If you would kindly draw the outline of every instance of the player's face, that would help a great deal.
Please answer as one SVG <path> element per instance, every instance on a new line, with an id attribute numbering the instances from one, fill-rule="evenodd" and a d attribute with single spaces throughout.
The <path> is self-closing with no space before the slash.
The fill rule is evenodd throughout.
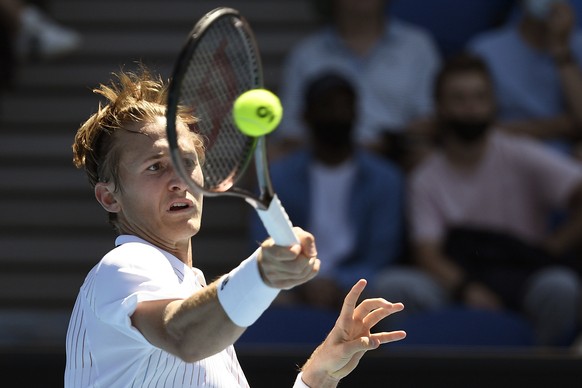
<path id="1" fill-rule="evenodd" d="M 122 230 L 126 233 L 132 233 L 163 246 L 173 247 L 180 241 L 188 240 L 199 231 L 202 211 L 202 196 L 198 193 L 191 193 L 186 185 L 174 169 L 171 159 L 168 142 L 165 136 L 165 119 L 160 117 L 156 122 L 138 126 L 127 131 L 120 131 L 118 141 L 121 148 L 119 166 L 120 190 L 116 193 L 120 208 L 118 215 Z M 191 169 L 192 178 L 198 182 L 202 182 L 202 171 L 198 162 L 198 157 L 193 142 L 188 141 L 193 136 L 183 124 L 178 129 L 185 164 Z"/>

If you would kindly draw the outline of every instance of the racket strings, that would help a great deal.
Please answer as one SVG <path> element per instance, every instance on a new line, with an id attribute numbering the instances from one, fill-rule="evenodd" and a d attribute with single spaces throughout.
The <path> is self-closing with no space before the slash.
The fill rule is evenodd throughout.
<path id="1" fill-rule="evenodd" d="M 203 34 L 185 72 L 180 93 L 180 104 L 192 108 L 194 115 L 198 118 L 197 129 L 205 141 L 206 152 L 205 161 L 202 167 L 204 176 L 204 189 L 211 191 L 225 191 L 234 185 L 246 167 L 252 156 L 255 140 L 246 136 L 239 131 L 232 118 L 232 106 L 235 99 L 246 90 L 258 87 L 255 83 L 258 62 L 249 46 L 245 31 L 241 31 L 242 22 L 230 15 L 214 21 Z"/>

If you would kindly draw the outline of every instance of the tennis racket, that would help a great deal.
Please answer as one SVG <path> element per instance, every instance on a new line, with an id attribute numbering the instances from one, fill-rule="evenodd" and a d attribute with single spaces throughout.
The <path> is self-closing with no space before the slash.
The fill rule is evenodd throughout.
<path id="1" fill-rule="evenodd" d="M 208 12 L 196 23 L 183 47 L 175 64 L 169 87 L 166 117 L 167 121 L 167 135 L 172 161 L 178 173 L 191 189 L 207 196 L 227 195 L 243 198 L 256 209 L 268 233 L 277 245 L 289 246 L 298 242 L 292 229 L 292 225 L 272 186 L 268 166 L 265 136 L 255 137 L 246 136 L 237 128 L 232 115 L 232 108 L 237 97 L 250 89 L 263 88 L 262 66 L 257 44 L 250 25 L 236 9 L 221 7 Z M 191 178 L 178 145 L 177 115 L 180 108 L 188 109 L 199 120 L 195 125 L 195 131 L 201 135 L 205 144 L 205 159 L 201 166 L 204 178 L 202 185 Z M 247 169 L 254 159 L 258 189 L 256 194 L 239 184 Z"/>

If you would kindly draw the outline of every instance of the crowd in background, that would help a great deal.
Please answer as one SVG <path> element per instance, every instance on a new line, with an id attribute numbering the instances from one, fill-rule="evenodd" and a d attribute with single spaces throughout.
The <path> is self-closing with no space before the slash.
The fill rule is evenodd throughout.
<path id="1" fill-rule="evenodd" d="M 19 64 L 38 61 L 55 59 L 73 52 L 79 48 L 82 40 L 81 34 L 74 30 L 55 21 L 46 10 L 46 4 L 40 0 L 0 0 L 0 91 L 11 88 L 15 77 L 14 72 Z"/>
<path id="2" fill-rule="evenodd" d="M 316 234 L 322 267 L 318 278 L 279 297 L 279 304 L 314 306 L 319 309 L 337 309 L 348 286 L 362 276 L 370 282 L 370 293 L 406 304 L 404 318 L 460 305 L 466 308 L 519 314 L 532 324 L 537 346 L 576 346 L 582 320 L 582 166 L 582 29 L 582 2 L 575 0 L 312 0 L 322 27 L 290 50 L 285 60 L 279 91 L 285 111 L 281 127 L 269 137 L 273 184 L 294 223 Z M 78 33 L 52 20 L 38 1 L 0 0 L 0 90 L 10 86 L 15 65 L 23 61 L 51 59 L 78 49 L 82 38 Z M 267 237 L 258 219 L 253 217 L 249 228 L 251 245 Z"/>
<path id="3" fill-rule="evenodd" d="M 582 315 L 582 272 L 580 243 L 582 235 L 582 168 L 580 161 L 582 126 L 582 33 L 578 26 L 576 1 L 561 0 L 434 1 L 364 0 L 313 0 L 322 27 L 291 49 L 285 60 L 280 92 L 285 112 L 281 126 L 270 138 L 273 182 L 294 223 L 315 232 L 322 268 L 319 278 L 281 297 L 279 303 L 336 309 L 347 284 L 359 277 L 367 277 L 377 295 L 406 304 L 404 319 L 458 305 L 470 310 L 517 314 L 532 325 L 533 344 L 541 346 L 576 346 Z M 260 222 L 252 217 L 250 242 L 254 244 L 266 236 Z"/>

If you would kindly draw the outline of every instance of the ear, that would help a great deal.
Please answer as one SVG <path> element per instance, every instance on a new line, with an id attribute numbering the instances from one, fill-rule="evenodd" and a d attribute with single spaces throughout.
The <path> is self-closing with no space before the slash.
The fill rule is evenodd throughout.
<path id="1" fill-rule="evenodd" d="M 95 196 L 97 200 L 105 210 L 111 213 L 117 213 L 121 210 L 121 206 L 117 199 L 114 189 L 114 184 L 110 182 L 106 183 L 102 182 L 98 182 L 95 186 Z"/>

